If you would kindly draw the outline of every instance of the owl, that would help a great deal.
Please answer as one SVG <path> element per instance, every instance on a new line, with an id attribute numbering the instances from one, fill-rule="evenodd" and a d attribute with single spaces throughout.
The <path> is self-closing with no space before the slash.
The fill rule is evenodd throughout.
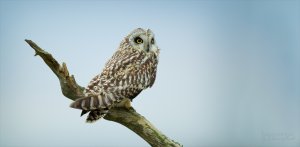
<path id="1" fill-rule="evenodd" d="M 86 120 L 88 122 L 94 122 L 107 114 L 112 107 L 123 107 L 128 109 L 131 108 L 131 101 L 140 93 L 145 89 L 152 87 L 155 81 L 159 54 L 159 50 L 153 32 L 149 29 L 145 30 L 141 28 L 137 28 L 122 40 L 119 47 L 105 65 L 103 71 L 92 79 L 84 91 L 84 97 L 78 99 L 71 104 L 70 107 L 82 110 L 81 116 L 87 113 L 89 113 Z"/>

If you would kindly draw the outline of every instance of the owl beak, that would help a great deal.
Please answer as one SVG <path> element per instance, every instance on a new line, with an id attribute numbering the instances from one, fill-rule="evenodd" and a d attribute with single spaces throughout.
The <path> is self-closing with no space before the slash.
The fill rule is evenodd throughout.
<path id="1" fill-rule="evenodd" d="M 148 53 L 150 49 L 150 45 L 148 44 L 147 44 L 146 50 Z"/>

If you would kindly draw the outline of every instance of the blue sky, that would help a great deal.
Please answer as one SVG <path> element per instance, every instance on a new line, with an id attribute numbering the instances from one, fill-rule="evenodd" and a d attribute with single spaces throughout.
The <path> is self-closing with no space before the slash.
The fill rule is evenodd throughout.
<path id="1" fill-rule="evenodd" d="M 129 130 L 119 124 L 103 120 L 91 125 L 86 123 L 78 110 L 69 108 L 70 101 L 61 94 L 59 83 L 55 76 L 39 57 L 34 57 L 34 52 L 23 40 L 31 39 L 55 56 L 59 62 L 66 62 L 70 70 L 80 85 L 86 86 L 90 79 L 101 71 L 105 63 L 113 53 L 125 35 L 137 27 L 151 28 L 156 36 L 157 44 L 161 49 L 161 53 L 156 82 L 152 88 L 144 91 L 134 100 L 133 105 L 136 110 L 147 118 L 166 135 L 186 146 L 296 146 L 300 145 L 300 41 L 300 2 L 296 0 L 283 0 L 241 1 L 237 0 L 221 1 L 215 0 L 209 1 L 75 1 L 12 1 L 0 0 L 0 142 L 0 146 L 44 146 L 149 146 L 146 142 Z"/>

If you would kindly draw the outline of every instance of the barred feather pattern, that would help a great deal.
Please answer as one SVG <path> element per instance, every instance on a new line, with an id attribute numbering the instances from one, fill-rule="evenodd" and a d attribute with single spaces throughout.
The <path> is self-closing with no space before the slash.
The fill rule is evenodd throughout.
<path id="1" fill-rule="evenodd" d="M 85 97 L 78 99 L 70 105 L 71 107 L 83 110 L 82 114 L 89 112 L 89 114 L 87 118 L 87 122 L 93 122 L 105 116 L 109 111 L 113 104 L 121 101 L 125 98 L 133 99 L 143 90 L 147 88 L 152 86 L 155 80 L 158 61 L 159 49 L 155 52 L 150 52 L 146 53 L 145 51 L 139 50 L 134 49 L 129 43 L 128 38 L 125 38 L 121 43 L 119 48 L 114 54 L 111 58 L 106 64 L 101 74 L 98 75 L 93 78 L 85 89 L 84 91 Z"/>

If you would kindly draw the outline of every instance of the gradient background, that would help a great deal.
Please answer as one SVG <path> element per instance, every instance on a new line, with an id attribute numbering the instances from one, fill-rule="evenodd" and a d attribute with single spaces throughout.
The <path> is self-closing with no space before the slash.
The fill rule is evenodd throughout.
<path id="1" fill-rule="evenodd" d="M 0 0 L 0 142 L 0 146 L 40 147 L 123 146 L 149 146 L 146 142 L 131 131 L 119 124 L 103 120 L 93 124 L 85 124 L 85 117 L 79 117 L 80 111 L 69 108 L 70 101 L 61 94 L 58 79 L 39 57 L 34 57 L 34 52 L 23 40 L 29 38 L 54 55 L 59 62 L 66 62 L 71 73 L 75 75 L 77 82 L 85 87 L 90 79 L 101 71 L 105 63 L 113 53 L 125 35 L 137 27 L 150 28 L 154 31 L 161 53 L 157 79 L 154 87 L 143 92 L 134 101 L 133 106 L 166 135 L 186 146 L 223 146 L 238 147 L 251 146 L 255 147 L 264 146 L 295 147 L 300 145 L 300 5 L 298 0 L 265 0 L 241 1 L 235 0 L 221 1 L 217 0 L 209 1 L 116 1 L 6 1 Z"/>

